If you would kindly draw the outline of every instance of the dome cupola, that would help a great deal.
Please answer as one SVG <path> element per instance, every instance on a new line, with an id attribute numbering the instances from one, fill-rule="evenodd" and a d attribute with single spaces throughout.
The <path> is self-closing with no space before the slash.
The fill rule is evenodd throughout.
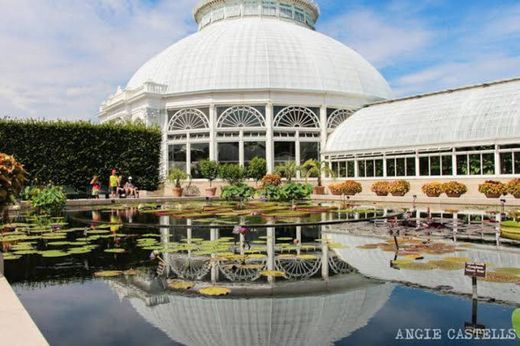
<path id="1" fill-rule="evenodd" d="M 281 20 L 288 21 L 314 29 L 317 20 L 319 16 L 319 6 L 312 0 L 202 0 L 194 10 L 194 16 L 200 30 L 212 23 L 228 19 L 234 19 L 242 17 L 263 17 L 278 18 Z"/>

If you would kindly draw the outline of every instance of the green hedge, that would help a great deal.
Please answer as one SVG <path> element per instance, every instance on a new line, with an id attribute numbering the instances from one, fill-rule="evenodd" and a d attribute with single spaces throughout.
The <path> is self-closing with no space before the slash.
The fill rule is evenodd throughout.
<path id="1" fill-rule="evenodd" d="M 153 190 L 158 189 L 161 134 L 158 128 L 147 128 L 143 125 L 135 124 L 105 124 L 97 125 L 82 121 L 76 122 L 27 120 L 21 121 L 6 119 L 0 119 L 0 151 L 15 156 L 17 160 L 24 164 L 30 175 L 30 181 L 40 184 L 51 182 L 58 185 L 71 186 L 79 190 L 86 190 L 93 175 L 98 175 L 103 185 L 107 185 L 111 169 L 115 168 L 127 178 L 130 174 L 134 179 L 134 183 L 142 190 Z"/>

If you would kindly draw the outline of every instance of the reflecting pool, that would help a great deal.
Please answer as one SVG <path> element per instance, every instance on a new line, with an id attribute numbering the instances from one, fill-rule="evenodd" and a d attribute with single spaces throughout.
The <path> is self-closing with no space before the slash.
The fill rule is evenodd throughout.
<path id="1" fill-rule="evenodd" d="M 127 206 L 111 206 L 69 211 L 65 219 L 44 220 L 22 215 L 1 235 L 7 277 L 32 317 L 52 345 L 171 345 L 341 345 L 464 344 L 509 345 L 518 344 L 511 322 L 512 313 L 520 304 L 520 252 L 514 243 L 497 243 L 501 219 L 507 215 L 479 209 L 446 209 L 416 208 L 411 212 L 405 208 L 382 206 L 357 206 L 328 203 L 319 204 L 279 205 L 258 202 L 239 206 L 223 203 L 198 202 L 183 204 Z M 478 282 L 479 300 L 471 300 L 471 278 L 463 275 L 465 262 L 485 262 L 489 275 Z M 482 335 L 470 332 L 474 326 L 491 334 Z M 435 330 L 440 340 L 432 340 L 428 330 Z"/>

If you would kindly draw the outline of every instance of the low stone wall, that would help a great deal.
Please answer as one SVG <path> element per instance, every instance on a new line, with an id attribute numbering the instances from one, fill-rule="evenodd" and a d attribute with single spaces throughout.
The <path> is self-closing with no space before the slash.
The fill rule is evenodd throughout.
<path id="1" fill-rule="evenodd" d="M 388 196 L 383 197 L 377 196 L 371 190 L 371 186 L 374 182 L 383 180 L 381 178 L 369 179 L 357 179 L 356 181 L 362 184 L 363 192 L 350 198 L 350 200 L 368 202 L 407 203 L 413 202 L 413 195 L 417 196 L 416 202 L 430 204 L 462 204 L 500 206 L 500 199 L 506 199 L 505 206 L 520 206 L 520 199 L 516 199 L 510 195 L 500 197 L 502 198 L 488 199 L 478 191 L 478 186 L 486 180 L 483 178 L 435 178 L 421 179 L 413 178 L 405 179 L 411 184 L 411 191 L 402 197 Z M 444 194 L 436 198 L 431 198 L 426 196 L 421 189 L 424 184 L 434 181 L 443 182 L 453 181 L 454 180 L 463 183 L 467 186 L 468 192 L 459 198 L 449 198 Z M 162 189 L 155 192 L 148 192 L 146 197 L 165 197 L 172 196 L 172 191 L 173 185 L 169 184 L 165 184 Z M 198 191 L 198 195 L 203 197 L 206 195 L 205 189 L 209 187 L 209 183 L 204 180 L 192 180 L 191 185 Z M 214 181 L 212 186 L 217 188 L 217 196 L 220 194 L 221 188 L 227 184 L 222 181 Z M 333 196 L 327 190 L 327 195 L 321 196 L 313 196 L 317 199 L 341 199 L 341 196 Z M 334 181 L 330 179 L 324 179 L 324 185 L 326 186 Z M 512 179 L 497 179 L 496 180 L 506 183 Z M 309 183 L 315 184 L 317 179 L 310 179 Z M 248 184 L 255 187 L 255 182 L 250 181 Z M 347 179 L 336 179 L 336 181 L 342 181 Z M 294 180 L 296 181 L 303 182 L 303 180 Z"/>

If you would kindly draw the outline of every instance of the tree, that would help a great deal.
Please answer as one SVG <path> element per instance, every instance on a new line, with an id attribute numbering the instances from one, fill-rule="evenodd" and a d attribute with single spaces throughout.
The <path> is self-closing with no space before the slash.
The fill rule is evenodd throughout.
<path id="1" fill-rule="evenodd" d="M 329 176 L 335 177 L 336 175 L 334 171 L 330 168 L 327 162 L 318 161 L 313 159 L 309 159 L 300 167 L 305 176 L 306 182 L 309 177 L 318 177 L 317 186 L 322 186 L 322 177 L 321 179 L 322 174 L 331 175 Z"/>
<path id="2" fill-rule="evenodd" d="M 299 168 L 295 161 L 288 161 L 283 164 L 276 167 L 275 172 L 281 175 L 286 178 L 289 183 L 292 181 L 292 178 L 296 177 L 296 174 L 299 169 Z"/>
<path id="3" fill-rule="evenodd" d="M 235 185 L 241 183 L 245 179 L 246 173 L 244 168 L 237 164 L 225 164 L 220 166 L 219 171 L 219 177 L 225 180 L 231 185 Z"/>
<path id="4" fill-rule="evenodd" d="M 260 180 L 266 175 L 267 171 L 267 163 L 265 159 L 258 157 L 254 157 L 249 163 L 247 169 L 247 177 L 255 180 L 256 184 L 258 184 L 259 179 Z"/>
<path id="5" fill-rule="evenodd" d="M 208 179 L 210 185 L 210 189 L 212 186 L 212 181 L 216 179 L 218 177 L 219 173 L 219 163 L 215 161 L 205 160 L 203 160 L 198 163 L 199 169 L 200 172 L 203 178 Z"/>

